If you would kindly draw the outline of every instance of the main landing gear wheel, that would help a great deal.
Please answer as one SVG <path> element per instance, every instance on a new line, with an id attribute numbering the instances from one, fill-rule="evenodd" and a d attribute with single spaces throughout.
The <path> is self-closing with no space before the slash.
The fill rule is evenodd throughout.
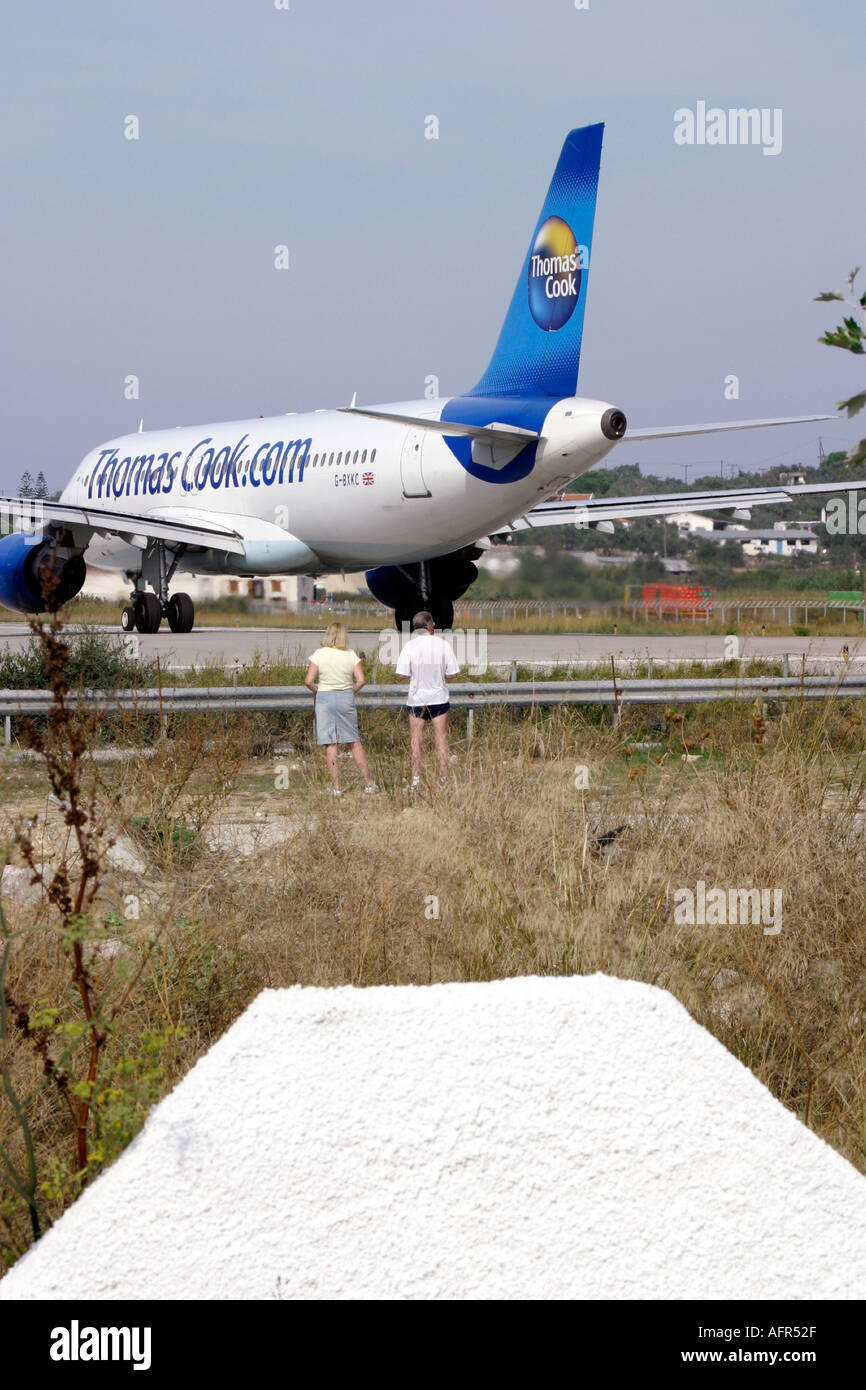
<path id="1" fill-rule="evenodd" d="M 452 602 L 445 600 L 432 600 L 429 607 L 433 617 L 435 627 L 442 631 L 449 631 L 453 628 L 454 616 L 454 608 Z"/>
<path id="2" fill-rule="evenodd" d="M 147 593 L 140 593 L 135 597 L 134 608 L 134 616 L 135 626 L 140 634 L 155 634 L 159 629 L 162 617 L 161 606 L 159 600 L 155 594 Z"/>
<path id="3" fill-rule="evenodd" d="M 187 633 L 192 631 L 194 623 L 194 605 L 189 595 L 182 593 L 177 593 L 170 598 L 166 606 L 166 615 L 171 631 L 177 633 Z"/>
<path id="4" fill-rule="evenodd" d="M 121 616 L 121 627 L 124 632 L 132 631 L 135 627 L 135 611 L 132 605 L 127 605 L 123 610 Z"/>
<path id="5" fill-rule="evenodd" d="M 452 603 L 443 600 L 437 601 L 429 600 L 425 606 L 419 595 L 419 605 L 412 608 L 395 608 L 395 623 L 397 630 L 402 632 L 405 624 L 411 630 L 412 621 L 416 613 L 426 610 L 430 612 L 433 618 L 435 629 L 442 631 L 448 631 L 453 628 L 454 616 L 454 608 Z"/>

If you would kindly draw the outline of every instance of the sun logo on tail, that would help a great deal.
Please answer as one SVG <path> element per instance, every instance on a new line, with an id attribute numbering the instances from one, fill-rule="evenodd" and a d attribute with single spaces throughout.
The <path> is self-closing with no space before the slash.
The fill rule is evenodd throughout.
<path id="1" fill-rule="evenodd" d="M 537 325 L 545 331 L 558 330 L 569 320 L 578 301 L 581 283 L 585 249 L 578 246 L 572 228 L 560 217 L 552 216 L 545 220 L 537 234 L 529 260 L 528 279 L 528 295 L 530 312 Z"/>

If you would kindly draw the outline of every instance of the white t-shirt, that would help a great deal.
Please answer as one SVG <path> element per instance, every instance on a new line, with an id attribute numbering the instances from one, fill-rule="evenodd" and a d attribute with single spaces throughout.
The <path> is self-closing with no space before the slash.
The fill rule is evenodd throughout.
<path id="1" fill-rule="evenodd" d="M 451 646 L 442 638 L 428 633 L 413 637 L 404 646 L 396 665 L 396 674 L 410 677 L 407 706 L 418 707 L 448 703 L 449 698 L 445 677 L 459 674 L 460 668 Z"/>

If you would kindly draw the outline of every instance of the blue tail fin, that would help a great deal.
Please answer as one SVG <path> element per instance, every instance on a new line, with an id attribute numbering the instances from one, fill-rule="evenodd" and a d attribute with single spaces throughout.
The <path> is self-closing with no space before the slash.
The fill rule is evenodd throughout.
<path id="1" fill-rule="evenodd" d="M 491 361 L 469 396 L 571 396 L 576 390 L 603 130 L 603 123 L 572 131 L 566 139 L 524 261 L 518 282 Z"/>

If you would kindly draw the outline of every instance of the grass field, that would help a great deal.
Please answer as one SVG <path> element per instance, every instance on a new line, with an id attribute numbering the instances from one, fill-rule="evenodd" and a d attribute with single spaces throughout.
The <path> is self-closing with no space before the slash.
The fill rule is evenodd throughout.
<path id="1" fill-rule="evenodd" d="M 152 1103 L 165 1093 L 264 987 L 402 984 L 601 971 L 666 987 L 808 1125 L 866 1172 L 866 895 L 864 710 L 838 702 L 818 707 L 733 706 L 626 712 L 618 729 L 604 711 L 477 711 L 472 744 L 455 717 L 450 777 L 440 786 L 431 763 L 420 791 L 408 793 L 406 731 L 399 716 L 376 710 L 361 717 L 380 794 L 363 796 L 351 763 L 344 759 L 344 797 L 332 800 L 307 716 L 184 719 L 160 742 L 150 725 L 139 730 L 137 750 L 110 763 L 83 761 L 83 791 L 103 840 L 119 840 L 104 862 L 94 903 L 74 924 L 97 998 L 119 1001 L 90 1092 L 92 1136 L 86 1171 L 70 1163 L 71 1116 L 47 1078 L 46 1055 L 65 1058 L 72 1083 L 86 1020 L 69 980 L 70 945 L 43 893 L 28 888 L 15 832 L 23 823 L 50 882 L 61 868 L 75 881 L 77 851 L 62 809 L 51 799 L 43 762 L 7 756 L 3 769 L 3 831 L 15 883 L 2 897 L 9 948 L 4 982 L 12 999 L 27 1002 L 28 1027 L 7 1026 L 0 1048 L 0 1071 L 13 1089 L 0 1098 L 0 1147 L 21 1172 L 28 1154 L 9 1095 L 27 1098 L 40 1224 L 50 1221 L 134 1135 Z M 726 890 L 762 888 L 782 893 L 782 926 L 683 924 L 676 919 L 677 893 L 700 882 Z M 6 1174 L 0 1181 L 0 1243 L 8 1263 L 33 1239 L 28 1209 Z"/>

